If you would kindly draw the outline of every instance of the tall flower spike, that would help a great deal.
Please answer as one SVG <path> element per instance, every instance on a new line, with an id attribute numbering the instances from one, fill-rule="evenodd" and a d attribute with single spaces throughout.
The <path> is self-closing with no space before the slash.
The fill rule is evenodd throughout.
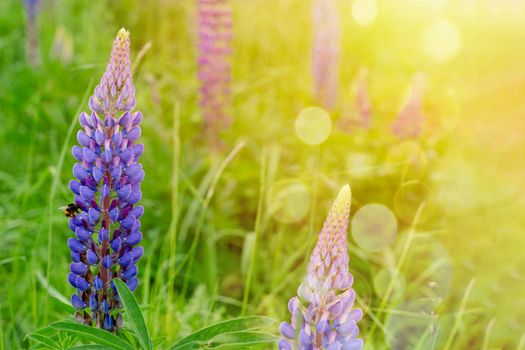
<path id="1" fill-rule="evenodd" d="M 334 0 L 313 0 L 312 13 L 313 11 L 313 33 L 312 56 L 312 72 L 314 80 L 314 92 L 317 102 L 327 109 L 333 109 L 337 96 L 339 67 L 340 45 L 340 31 L 336 6 Z"/>
<path id="2" fill-rule="evenodd" d="M 425 117 L 422 110 L 423 97 L 425 81 L 425 77 L 422 73 L 418 73 L 413 78 L 411 87 L 409 91 L 407 99 L 400 111 L 392 126 L 392 132 L 400 138 L 418 137 L 420 135 Z"/>
<path id="3" fill-rule="evenodd" d="M 37 19 L 40 8 L 40 0 L 24 0 L 24 4 L 26 12 L 26 53 L 27 59 L 29 63 L 32 67 L 38 66 L 40 62 L 39 47 L 38 36 L 38 26 Z"/>
<path id="4" fill-rule="evenodd" d="M 279 343 L 279 349 L 283 350 L 300 349 L 298 350 L 343 349 L 357 350 L 363 347 L 363 340 L 356 337 L 359 331 L 357 324 L 363 314 L 361 310 L 354 307 L 355 292 L 352 288 L 353 278 L 348 269 L 349 258 L 347 251 L 347 230 L 351 199 L 351 191 L 349 186 L 345 185 L 340 191 L 329 213 L 309 261 L 308 273 L 303 283 L 298 290 L 298 297 L 294 297 L 289 301 L 288 306 L 291 316 L 291 323 L 281 322 L 280 331 L 283 337 Z"/>
<path id="5" fill-rule="evenodd" d="M 142 119 L 141 112 L 132 112 L 135 101 L 130 65 L 130 40 L 128 31 L 121 29 L 117 35 L 106 71 L 89 102 L 91 114 L 81 113 L 79 119 L 83 130 L 77 133 L 79 145 L 72 148 L 73 157 L 78 161 L 72 169 L 76 180 L 70 181 L 70 188 L 75 196 L 75 203 L 82 211 L 70 219 L 69 226 L 76 236 L 68 240 L 68 245 L 72 252 L 73 261 L 68 280 L 78 291 L 70 297 L 73 305 L 77 310 L 76 317 L 79 322 L 113 331 L 122 325 L 122 317 L 118 311 L 121 304 L 112 281 L 117 277 L 126 282 L 132 291 L 138 285 L 136 261 L 143 255 L 143 248 L 135 245 L 141 242 L 140 219 L 144 211 L 143 206 L 136 206 L 142 196 L 140 184 L 145 175 L 138 160 L 143 151 L 143 145 L 135 143 L 141 132 L 139 125 Z"/>
<path id="6" fill-rule="evenodd" d="M 227 0 L 198 0 L 198 78 L 201 82 L 199 103 L 204 120 L 204 125 L 208 141 L 215 146 L 219 146 L 219 132 L 231 122 L 230 114 L 231 94 L 230 85 L 231 81 L 232 27 L 232 12 Z"/>

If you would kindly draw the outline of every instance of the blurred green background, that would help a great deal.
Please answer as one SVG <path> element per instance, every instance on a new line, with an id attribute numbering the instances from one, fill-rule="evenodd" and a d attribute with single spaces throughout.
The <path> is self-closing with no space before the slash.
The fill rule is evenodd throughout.
<path id="1" fill-rule="evenodd" d="M 137 109 L 143 111 L 142 142 L 147 146 L 142 160 L 146 175 L 143 186 L 145 212 L 143 223 L 145 255 L 139 264 L 140 284 L 136 294 L 154 336 L 168 336 L 169 342 L 209 323 L 243 314 L 269 315 L 279 321 L 290 319 L 286 306 L 304 276 L 307 259 L 333 199 L 342 185 L 349 183 L 353 191 L 349 253 L 359 305 L 366 312 L 360 328 L 368 349 L 525 349 L 524 167 L 525 95 L 525 5 L 524 1 L 337 0 L 342 32 L 339 94 L 336 107 L 330 112 L 331 132 L 326 141 L 313 147 L 302 142 L 293 127 L 298 114 L 314 103 L 310 70 L 312 29 L 310 1 L 233 0 L 232 127 L 221 131 L 223 148 L 212 148 L 201 135 L 202 119 L 198 106 L 198 81 L 196 77 L 196 7 L 194 1 L 43 0 L 37 19 L 40 64 L 33 68 L 26 59 L 24 6 L 21 0 L 2 0 L 0 6 L 0 349 L 28 348 L 31 344 L 23 337 L 32 330 L 68 316 L 48 299 L 69 297 L 73 290 L 66 280 L 69 262 L 67 218 L 57 209 L 73 200 L 67 187 L 73 163 L 69 148 L 74 144 L 79 111 L 88 111 L 87 98 L 103 73 L 116 32 L 123 26 L 131 32 Z M 424 131 L 417 139 L 401 140 L 391 134 L 391 125 L 400 109 L 414 74 L 423 73 L 427 80 L 423 99 Z M 372 107 L 372 127 L 368 130 L 343 128 L 345 119 L 355 111 L 355 82 L 361 68 L 366 68 Z M 394 236 L 386 229 L 394 213 L 397 224 Z M 382 204 L 377 212 L 371 204 Z"/>

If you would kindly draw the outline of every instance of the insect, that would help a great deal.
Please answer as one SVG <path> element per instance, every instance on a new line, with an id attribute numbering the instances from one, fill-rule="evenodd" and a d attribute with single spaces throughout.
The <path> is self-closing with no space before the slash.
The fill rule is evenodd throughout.
<path id="1" fill-rule="evenodd" d="M 71 203 L 66 206 L 64 206 L 58 209 L 62 210 L 66 217 L 73 217 L 78 213 L 82 210 L 81 209 L 78 205 L 74 203 Z"/>

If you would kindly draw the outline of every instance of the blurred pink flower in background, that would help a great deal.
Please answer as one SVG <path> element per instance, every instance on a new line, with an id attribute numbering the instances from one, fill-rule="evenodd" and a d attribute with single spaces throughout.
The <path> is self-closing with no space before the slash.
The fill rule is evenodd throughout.
<path id="1" fill-rule="evenodd" d="M 368 83 L 368 72 L 366 68 L 360 68 L 359 75 L 356 84 L 356 101 L 359 117 L 360 126 L 363 128 L 368 129 L 371 125 L 372 109 L 372 105 L 369 94 Z"/>
<path id="2" fill-rule="evenodd" d="M 352 97 L 350 101 L 343 106 L 343 115 L 339 122 L 339 126 L 346 132 L 351 132 L 357 128 L 368 129 L 371 127 L 372 111 L 372 102 L 369 94 L 368 79 L 368 69 L 363 67 L 359 71 L 357 78 L 354 80 L 352 88 Z"/>
<path id="3" fill-rule="evenodd" d="M 232 13 L 228 0 L 198 0 L 198 78 L 201 82 L 199 103 L 204 120 L 204 127 L 209 143 L 219 147 L 219 133 L 231 123 L 230 109 L 231 99 L 231 92 L 230 85 L 231 81 L 232 27 Z"/>
<path id="4" fill-rule="evenodd" d="M 24 3 L 26 15 L 26 27 L 25 36 L 26 56 L 29 63 L 32 67 L 37 67 L 41 62 L 39 51 L 38 28 L 38 23 L 37 19 L 40 11 L 40 0 L 24 0 Z"/>
<path id="5" fill-rule="evenodd" d="M 337 9 L 333 0 L 313 0 L 312 7 L 313 29 L 312 58 L 312 72 L 314 80 L 314 93 L 316 102 L 326 109 L 333 109 L 337 98 L 340 48 L 340 30 Z"/>
<path id="6" fill-rule="evenodd" d="M 421 133 L 423 124 L 425 117 L 422 110 L 423 98 L 426 76 L 421 73 L 417 73 L 413 78 L 411 86 L 406 100 L 397 116 L 397 117 L 392 126 L 392 132 L 400 138 L 418 137 Z"/>

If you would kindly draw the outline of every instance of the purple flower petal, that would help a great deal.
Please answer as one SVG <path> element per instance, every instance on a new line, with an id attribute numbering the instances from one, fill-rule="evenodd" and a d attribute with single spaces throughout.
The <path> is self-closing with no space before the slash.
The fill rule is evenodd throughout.
<path id="1" fill-rule="evenodd" d="M 82 181 L 83 180 L 85 180 L 89 175 L 86 171 L 82 166 L 81 164 L 77 163 L 76 163 L 73 168 L 73 173 L 76 178 Z"/>
<path id="2" fill-rule="evenodd" d="M 75 234 L 78 239 L 83 242 L 86 242 L 90 240 L 91 238 L 91 232 L 90 232 L 83 227 L 82 226 L 78 226 L 75 230 Z"/>
<path id="3" fill-rule="evenodd" d="M 82 131 L 78 131 L 77 135 L 77 139 L 80 145 L 84 146 L 85 147 L 89 147 L 90 143 L 90 138 L 86 133 Z"/>
<path id="4" fill-rule="evenodd" d="M 130 214 L 135 216 L 137 219 L 141 218 L 144 213 L 144 207 L 142 206 L 136 206 L 131 209 Z"/>
<path id="5" fill-rule="evenodd" d="M 95 192 L 86 186 L 80 186 L 79 190 L 80 194 L 80 196 L 86 201 L 90 201 L 92 198 L 93 200 L 94 193 Z"/>
<path id="6" fill-rule="evenodd" d="M 71 297 L 71 304 L 77 309 L 83 309 L 87 306 L 86 305 L 80 298 L 77 294 L 73 294 Z"/>
<path id="7" fill-rule="evenodd" d="M 282 322 L 280 325 L 279 330 L 281 334 L 285 337 L 289 339 L 294 339 L 295 335 L 295 331 L 293 327 L 288 323 L 286 322 Z"/>
<path id="8" fill-rule="evenodd" d="M 138 267 L 137 269 L 136 265 L 130 265 L 132 266 L 128 266 L 122 273 L 122 277 L 123 277 L 127 280 L 129 280 L 136 276 L 138 272 Z"/>
<path id="9" fill-rule="evenodd" d="M 69 183 L 69 187 L 72 192 L 77 195 L 80 195 L 79 189 L 80 187 L 80 182 L 79 182 L 75 180 L 71 180 Z"/>
<path id="10" fill-rule="evenodd" d="M 86 250 L 86 247 L 78 240 L 73 238 L 69 238 L 67 242 L 68 246 L 73 252 L 80 253 Z"/>
<path id="11" fill-rule="evenodd" d="M 83 149 L 80 147 L 75 145 L 72 149 L 72 154 L 75 159 L 80 162 L 83 160 Z"/>
<path id="12" fill-rule="evenodd" d="M 98 263 L 99 259 L 96 253 L 90 249 L 90 250 L 87 251 L 87 260 L 90 265 L 94 265 Z"/>
<path id="13" fill-rule="evenodd" d="M 140 201 L 142 197 L 142 193 L 140 190 L 136 190 L 131 193 L 127 199 L 127 202 L 131 204 L 135 204 Z"/>
<path id="14" fill-rule="evenodd" d="M 131 186 L 130 185 L 126 185 L 116 191 L 118 196 L 121 200 L 126 200 L 130 194 L 131 190 Z"/>
<path id="15" fill-rule="evenodd" d="M 88 271 L 86 270 L 88 269 L 86 265 L 80 262 L 77 262 L 70 264 L 70 268 L 71 272 L 76 273 L 74 274 L 81 275 Z"/>
<path id="16" fill-rule="evenodd" d="M 125 229 L 131 229 L 134 224 L 136 220 L 136 218 L 132 215 L 128 215 L 127 217 L 120 221 L 121 227 L 123 227 Z"/>
<path id="17" fill-rule="evenodd" d="M 95 132 L 95 140 L 97 144 L 97 145 L 101 146 L 104 142 L 105 140 L 105 136 L 103 132 L 101 130 L 97 129 Z"/>
<path id="18" fill-rule="evenodd" d="M 138 279 L 136 278 L 134 278 L 126 282 L 127 285 L 131 291 L 133 291 L 137 288 L 138 284 Z"/>
<path id="19" fill-rule="evenodd" d="M 127 133 L 126 138 L 130 141 L 134 141 L 139 138 L 141 134 L 141 130 L 140 127 L 134 127 Z"/>
<path id="20" fill-rule="evenodd" d="M 94 152 L 89 148 L 86 147 L 82 149 L 83 154 L 83 158 L 86 162 L 90 163 L 94 162 L 97 157 L 96 153 Z"/>
<path id="21" fill-rule="evenodd" d="M 106 255 L 103 259 L 102 264 L 106 269 L 110 269 L 112 265 L 112 260 L 110 256 L 111 255 Z"/>
<path id="22" fill-rule="evenodd" d="M 136 232 L 128 235 L 125 240 L 125 243 L 129 245 L 135 245 L 139 243 L 142 239 L 142 235 L 140 232 Z"/>
<path id="23" fill-rule="evenodd" d="M 101 243 L 109 239 L 109 233 L 107 229 L 103 227 L 103 228 L 100 229 L 99 234 L 99 239 L 100 243 Z"/>

